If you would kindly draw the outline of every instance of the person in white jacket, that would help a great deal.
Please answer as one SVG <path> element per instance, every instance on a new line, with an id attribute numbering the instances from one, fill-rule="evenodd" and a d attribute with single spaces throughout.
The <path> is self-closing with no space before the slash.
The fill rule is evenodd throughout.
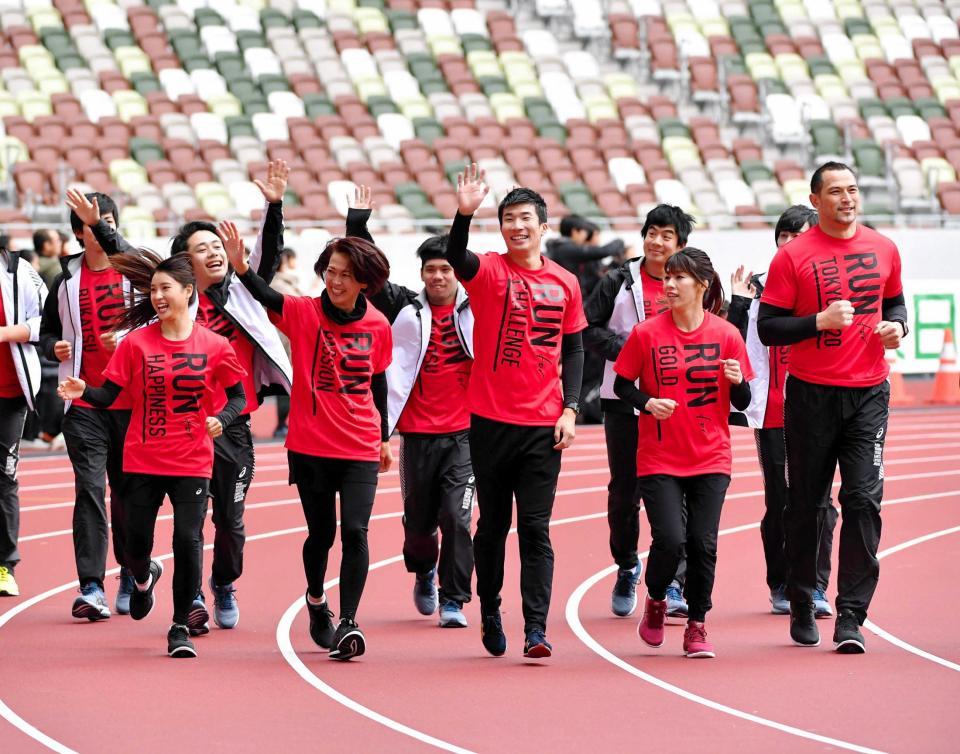
<path id="1" fill-rule="evenodd" d="M 27 412 L 35 410 L 35 400 L 40 384 L 40 364 L 35 345 L 39 338 L 41 315 L 47 291 L 41 278 L 30 264 L 23 262 L 16 252 L 0 249 L 0 596 L 19 596 L 19 588 L 13 572 L 20 560 L 18 548 L 19 524 L 19 490 L 17 475 L 20 441 Z"/>

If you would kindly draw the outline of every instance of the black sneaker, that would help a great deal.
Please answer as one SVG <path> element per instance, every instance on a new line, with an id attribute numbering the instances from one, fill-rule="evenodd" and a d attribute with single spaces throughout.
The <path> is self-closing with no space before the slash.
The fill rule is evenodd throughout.
<path id="1" fill-rule="evenodd" d="M 820 638 L 815 619 L 815 609 L 812 602 L 801 602 L 791 601 L 790 634 L 793 641 L 796 645 L 814 647 L 819 646 Z"/>
<path id="2" fill-rule="evenodd" d="M 149 568 L 149 584 L 147 589 L 142 592 L 136 584 L 130 599 L 130 617 L 135 620 L 141 620 L 149 615 L 153 608 L 154 604 L 154 600 L 153 591 L 163 571 L 163 567 L 161 562 L 156 560 L 151 560 Z"/>
<path id="3" fill-rule="evenodd" d="M 502 628 L 501 616 L 499 610 L 494 613 L 483 617 L 481 628 L 482 642 L 486 650 L 493 656 L 501 656 L 506 652 L 507 644 L 506 638 Z"/>
<path id="4" fill-rule="evenodd" d="M 205 598 L 203 592 L 199 591 L 194 599 L 190 611 L 188 614 L 186 624 L 191 637 L 205 635 L 209 633 L 209 615 L 205 605 Z"/>
<path id="5" fill-rule="evenodd" d="M 552 646 L 546 639 L 545 634 L 541 629 L 537 628 L 527 633 L 524 648 L 524 657 L 533 658 L 549 658 L 552 654 Z"/>
<path id="6" fill-rule="evenodd" d="M 365 641 L 364 636 L 355 621 L 348 619 L 342 619 L 333 636 L 329 658 L 344 661 L 363 655 L 365 651 Z"/>
<path id="7" fill-rule="evenodd" d="M 860 654 L 865 652 L 865 641 L 860 629 L 860 624 L 856 614 L 849 610 L 842 610 L 836 619 L 833 639 L 834 647 L 837 652 L 843 654 Z"/>
<path id="8" fill-rule="evenodd" d="M 307 606 L 310 620 L 309 629 L 312 640 L 319 646 L 329 650 L 333 644 L 334 635 L 333 614 L 326 601 L 319 605 L 312 604 L 307 599 Z"/>
<path id="9" fill-rule="evenodd" d="M 174 658 L 196 658 L 197 654 L 196 650 L 188 635 L 188 626 L 177 624 L 173 624 L 169 629 L 167 638 L 168 642 L 168 656 Z"/>

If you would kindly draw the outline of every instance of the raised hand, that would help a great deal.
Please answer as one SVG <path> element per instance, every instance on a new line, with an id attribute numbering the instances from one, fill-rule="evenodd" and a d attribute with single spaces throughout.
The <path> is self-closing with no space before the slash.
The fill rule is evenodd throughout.
<path id="1" fill-rule="evenodd" d="M 59 384 L 57 391 L 58 396 L 64 400 L 76 400 L 81 398 L 86 386 L 84 381 L 75 377 L 68 377 Z"/>
<path id="2" fill-rule="evenodd" d="M 269 162 L 267 168 L 267 176 L 265 182 L 258 179 L 253 181 L 261 191 L 268 202 L 273 203 L 277 203 L 282 202 L 286 188 L 289 175 L 289 167 L 285 160 L 277 159 Z"/>
<path id="3" fill-rule="evenodd" d="M 85 225 L 90 226 L 96 225 L 101 218 L 97 197 L 93 198 L 92 202 L 88 200 L 84 193 L 74 188 L 67 191 L 66 198 L 67 205 L 80 219 Z"/>
<path id="4" fill-rule="evenodd" d="M 739 361 L 735 359 L 727 359 L 722 361 L 723 365 L 724 376 L 727 380 L 734 385 L 739 385 L 743 380 L 743 376 L 741 370 Z"/>
<path id="5" fill-rule="evenodd" d="M 848 327 L 852 324 L 854 315 L 854 308 L 852 304 L 849 300 L 838 300 L 832 302 L 827 308 L 817 314 L 816 321 L 818 330 L 839 330 Z"/>
<path id="6" fill-rule="evenodd" d="M 221 221 L 218 226 L 218 233 L 221 239 L 230 264 L 239 275 L 245 274 L 249 268 L 246 257 L 245 246 L 242 238 L 236 225 L 231 221 Z"/>
<path id="7" fill-rule="evenodd" d="M 463 172 L 458 175 L 457 184 L 458 206 L 460 214 L 467 216 L 473 215 L 478 210 L 489 191 L 489 187 L 485 183 L 485 171 L 481 170 L 476 163 L 470 163 Z"/>
<path id="8" fill-rule="evenodd" d="M 372 196 L 372 188 L 361 184 L 356 186 L 353 199 L 348 196 L 349 207 L 360 210 L 372 210 L 375 203 Z"/>
<path id="9" fill-rule="evenodd" d="M 753 275 L 752 271 L 744 273 L 745 268 L 742 264 L 731 276 L 731 294 L 753 299 L 756 294 L 756 289 L 752 282 Z"/>
<path id="10" fill-rule="evenodd" d="M 223 432 L 223 428 L 221 422 L 216 417 L 208 416 L 205 422 L 205 428 L 208 435 L 212 438 L 219 437 Z"/>

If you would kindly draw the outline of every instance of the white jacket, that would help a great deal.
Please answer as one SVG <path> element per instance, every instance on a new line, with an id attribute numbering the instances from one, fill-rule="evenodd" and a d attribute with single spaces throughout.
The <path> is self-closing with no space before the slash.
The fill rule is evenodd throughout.
<path id="1" fill-rule="evenodd" d="M 27 343 L 13 342 L 7 344 L 10 349 L 16 373 L 28 406 L 31 410 L 35 410 L 35 399 L 40 387 L 41 367 L 35 344 L 39 341 L 39 334 L 43 307 L 48 290 L 39 275 L 30 264 L 23 262 L 17 253 L 0 253 L 0 290 L 7 325 L 25 325 L 31 333 Z"/>

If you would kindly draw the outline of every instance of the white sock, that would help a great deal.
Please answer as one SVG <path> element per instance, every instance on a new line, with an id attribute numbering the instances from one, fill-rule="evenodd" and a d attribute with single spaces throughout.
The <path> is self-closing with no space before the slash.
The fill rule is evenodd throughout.
<path id="1" fill-rule="evenodd" d="M 316 598 L 312 597 L 308 592 L 307 595 L 307 602 L 312 605 L 321 605 L 326 603 L 326 599 L 325 595 L 320 598 Z"/>
<path id="2" fill-rule="evenodd" d="M 135 581 L 136 586 L 137 590 L 141 592 L 145 592 L 149 589 L 151 582 L 150 576 L 148 577 L 148 581 L 142 584 Z"/>

